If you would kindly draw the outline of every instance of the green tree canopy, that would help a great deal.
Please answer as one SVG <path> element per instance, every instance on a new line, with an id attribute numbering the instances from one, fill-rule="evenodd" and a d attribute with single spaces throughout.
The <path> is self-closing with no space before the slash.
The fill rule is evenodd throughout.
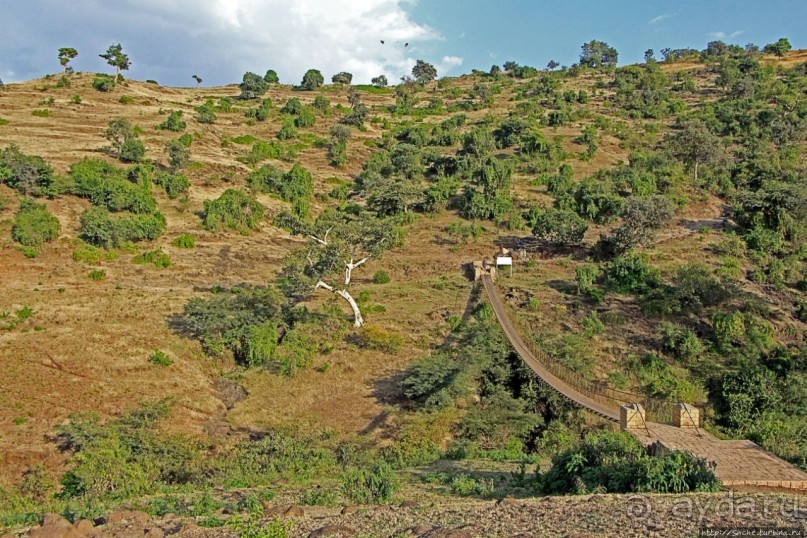
<path id="1" fill-rule="evenodd" d="M 611 47 L 605 42 L 593 40 L 582 45 L 580 57 L 580 65 L 594 68 L 605 67 L 612 67 L 617 65 L 618 53 L 615 48 Z"/>
<path id="2" fill-rule="evenodd" d="M 418 83 L 422 85 L 432 81 L 437 77 L 437 69 L 432 65 L 422 60 L 418 60 L 412 70 L 412 75 Z"/>
<path id="3" fill-rule="evenodd" d="M 340 72 L 332 76 L 332 83 L 336 84 L 345 85 L 350 85 L 352 81 L 353 75 L 347 72 Z"/>
<path id="4" fill-rule="evenodd" d="M 66 72 L 68 63 L 74 58 L 78 55 L 77 49 L 68 47 L 58 48 L 58 57 L 60 64 L 63 68 L 63 72 Z"/>
<path id="5" fill-rule="evenodd" d="M 252 72 L 246 72 L 243 76 L 242 81 L 239 85 L 241 92 L 241 97 L 245 99 L 254 99 L 264 94 L 268 88 L 268 82 L 263 78 Z"/>
<path id="6" fill-rule="evenodd" d="M 115 80 L 119 79 L 121 70 L 128 70 L 131 65 L 128 55 L 123 53 L 121 43 L 111 45 L 104 54 L 100 54 L 99 56 L 107 61 L 108 64 L 116 68 L 116 75 Z"/>
<path id="7" fill-rule="evenodd" d="M 320 71 L 316 69 L 309 69 L 304 75 L 301 84 L 304 89 L 309 90 L 313 90 L 320 86 L 324 83 L 324 78 Z"/>
<path id="8" fill-rule="evenodd" d="M 577 245 L 581 244 L 588 226 L 585 220 L 573 211 L 550 208 L 537 216 L 533 230 L 533 235 L 553 245 Z"/>
<path id="9" fill-rule="evenodd" d="M 118 159 L 124 162 L 139 162 L 143 157 L 145 153 L 145 147 L 139 139 L 138 131 L 131 124 L 129 120 L 124 118 L 119 118 L 110 121 L 104 135 L 111 143 L 114 150 L 116 151 Z"/>
<path id="10" fill-rule="evenodd" d="M 791 50 L 792 47 L 788 39 L 783 37 L 774 43 L 765 45 L 764 52 L 771 54 L 775 54 L 776 56 L 781 57 L 786 53 Z"/>

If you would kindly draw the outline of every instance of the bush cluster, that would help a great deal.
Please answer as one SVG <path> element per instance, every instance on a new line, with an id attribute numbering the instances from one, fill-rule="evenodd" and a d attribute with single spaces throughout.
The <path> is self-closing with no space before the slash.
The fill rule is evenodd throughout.
<path id="1" fill-rule="evenodd" d="M 214 200 L 204 200 L 202 217 L 204 228 L 211 231 L 216 231 L 222 228 L 231 228 L 245 234 L 252 230 L 256 230 L 261 224 L 264 218 L 264 208 L 258 201 L 243 190 L 235 189 L 227 189 L 220 197 Z"/>
<path id="2" fill-rule="evenodd" d="M 51 241 L 57 237 L 60 231 L 60 224 L 58 219 L 48 211 L 45 205 L 38 203 L 31 199 L 23 199 L 15 216 L 11 231 L 12 239 L 21 245 L 38 250 L 47 242 Z"/>

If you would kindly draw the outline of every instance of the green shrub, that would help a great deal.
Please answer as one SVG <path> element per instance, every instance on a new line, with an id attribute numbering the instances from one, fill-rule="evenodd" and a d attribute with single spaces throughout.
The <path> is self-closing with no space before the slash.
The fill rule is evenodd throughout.
<path id="1" fill-rule="evenodd" d="M 172 241 L 172 245 L 178 248 L 185 249 L 190 249 L 195 247 L 195 237 L 191 234 L 186 233 L 176 237 Z"/>
<path id="2" fill-rule="evenodd" d="M 57 237 L 60 231 L 60 224 L 58 219 L 48 211 L 44 204 L 40 204 L 30 199 L 24 199 L 21 203 L 14 220 L 11 231 L 12 239 L 24 246 L 39 249 L 47 242 L 51 241 Z"/>
<path id="3" fill-rule="evenodd" d="M 591 311 L 589 315 L 580 322 L 584 329 L 584 335 L 588 337 L 605 333 L 605 325 L 599 317 L 596 311 Z"/>
<path id="4" fill-rule="evenodd" d="M 88 278 L 94 281 L 98 281 L 103 280 L 106 278 L 106 274 L 105 270 L 99 270 L 101 269 L 97 270 L 93 270 L 88 273 Z"/>
<path id="5" fill-rule="evenodd" d="M 83 244 L 72 252 L 72 259 L 76 262 L 83 262 L 89 264 L 94 264 L 102 260 L 112 260 L 117 258 L 117 253 L 114 251 L 107 251 L 89 244 Z"/>
<path id="6" fill-rule="evenodd" d="M 289 154 L 280 142 L 268 142 L 260 141 L 254 143 L 248 155 L 236 159 L 246 164 L 253 165 L 268 159 L 282 159 L 287 158 Z"/>
<path id="7" fill-rule="evenodd" d="M 575 278 L 577 285 L 577 294 L 590 296 L 597 303 L 602 302 L 603 292 L 596 287 L 595 283 L 600 273 L 599 267 L 592 264 L 586 264 L 575 268 Z"/>
<path id="8" fill-rule="evenodd" d="M 451 492 L 456 495 L 463 496 L 477 496 L 485 498 L 492 497 L 494 490 L 493 480 L 483 478 L 477 479 L 469 475 L 463 473 L 451 478 L 450 483 Z"/>
<path id="9" fill-rule="evenodd" d="M 241 135 L 233 138 L 231 142 L 238 144 L 252 144 L 256 142 L 256 138 L 252 135 L 247 134 L 245 135 Z"/>
<path id="10" fill-rule="evenodd" d="M 103 207 L 111 211 L 129 211 L 133 213 L 144 214 L 156 212 L 156 202 L 149 191 L 148 184 L 138 185 L 129 180 L 125 169 L 116 167 L 104 161 L 86 158 L 81 161 L 70 166 L 70 176 L 73 182 L 72 191 L 76 195 L 87 198 L 95 205 Z"/>
<path id="11" fill-rule="evenodd" d="M 165 268 L 170 267 L 171 263 L 169 256 L 161 250 L 156 250 L 152 251 L 148 251 L 140 254 L 132 258 L 132 262 L 136 264 L 152 264 L 156 267 L 161 268 Z"/>
<path id="12" fill-rule="evenodd" d="M 660 329 L 661 346 L 664 351 L 670 353 L 678 359 L 686 361 L 690 360 L 701 354 L 703 350 L 703 346 L 700 340 L 694 332 L 689 329 L 676 326 L 670 323 L 663 323 Z"/>
<path id="13" fill-rule="evenodd" d="M 164 188 L 166 193 L 171 199 L 175 199 L 181 194 L 188 191 L 190 187 L 190 182 L 186 176 L 182 174 L 173 174 L 164 172 L 156 176 L 155 181 L 156 184 Z"/>
<path id="14" fill-rule="evenodd" d="M 175 132 L 179 132 L 184 131 L 187 125 L 185 121 L 182 118 L 183 112 L 180 110 L 175 110 L 170 112 L 168 118 L 157 127 L 162 130 L 167 130 Z"/>
<path id="15" fill-rule="evenodd" d="M 173 361 L 167 354 L 160 350 L 155 350 L 149 357 L 149 362 L 154 365 L 161 366 L 169 366 L 173 364 Z"/>
<path id="16" fill-rule="evenodd" d="M 294 139 L 297 135 L 296 130 L 293 124 L 289 123 L 285 123 L 278 132 L 277 137 L 280 140 L 289 140 Z"/>
<path id="17" fill-rule="evenodd" d="M 282 295 L 272 288 L 248 286 L 238 286 L 227 290 L 222 290 L 204 298 L 192 298 L 185 304 L 183 314 L 190 333 L 201 341 L 206 352 L 210 354 L 218 354 L 229 348 L 238 364 L 257 366 L 272 361 L 281 336 L 288 326 L 283 316 L 283 309 L 286 303 Z M 289 345 L 285 351 L 290 353 L 294 350 Z"/>
<path id="18" fill-rule="evenodd" d="M 92 245 L 107 248 L 120 246 L 126 242 L 132 241 L 153 240 L 160 236 L 164 230 L 166 224 L 164 216 L 158 212 L 146 215 L 112 216 L 105 208 L 95 208 L 84 211 L 81 216 L 79 232 L 82 238 Z"/>
<path id="19" fill-rule="evenodd" d="M 378 326 L 365 326 L 359 332 L 357 336 L 358 345 L 363 348 L 384 351 L 390 353 L 394 353 L 398 351 L 403 342 L 403 338 L 398 334 Z"/>
<path id="20" fill-rule="evenodd" d="M 31 115 L 37 117 L 41 117 L 45 118 L 49 117 L 49 110 L 47 109 L 36 109 L 31 112 Z"/>
<path id="21" fill-rule="evenodd" d="M 131 104 L 135 102 L 134 98 L 131 97 L 126 95 L 122 95 L 119 99 L 120 104 Z"/>
<path id="22" fill-rule="evenodd" d="M 211 100 L 207 100 L 204 104 L 200 106 L 195 108 L 196 113 L 197 111 L 196 120 L 200 123 L 211 124 L 215 122 L 217 118 L 215 106 Z"/>
<path id="23" fill-rule="evenodd" d="M 115 81 L 113 77 L 106 75 L 96 75 L 92 82 L 92 87 L 98 91 L 105 92 L 110 92 L 114 89 L 115 85 Z"/>
<path id="24" fill-rule="evenodd" d="M 41 157 L 22 153 L 17 146 L 10 145 L 0 152 L 0 183 L 4 183 L 26 196 L 35 195 L 52 195 L 57 194 L 53 169 Z"/>
<path id="25" fill-rule="evenodd" d="M 384 271 L 378 271 L 372 276 L 373 283 L 378 284 L 383 284 L 390 283 L 391 279 L 388 273 Z"/>
<path id="26" fill-rule="evenodd" d="M 9 124 L 9 121 L 5 119 L 1 118 L 0 119 L 0 126 L 4 126 Z"/>
<path id="27" fill-rule="evenodd" d="M 392 467 L 386 462 L 378 461 L 369 469 L 355 469 L 342 474 L 342 490 L 345 497 L 356 503 L 368 504 L 385 502 L 391 500 L 396 491 L 400 488 L 399 480 Z"/>
<path id="28" fill-rule="evenodd" d="M 536 217 L 533 229 L 533 235 L 551 244 L 560 246 L 567 245 L 580 245 L 588 228 L 587 222 L 574 212 L 569 210 L 559 210 L 554 208 L 550 208 Z"/>
<path id="29" fill-rule="evenodd" d="M 403 394 L 411 400 L 426 408 L 437 408 L 451 404 L 454 397 L 458 395 L 459 391 L 455 384 L 462 368 L 448 354 L 440 353 L 435 353 L 415 361 L 409 368 L 400 384 Z"/>
<path id="30" fill-rule="evenodd" d="M 575 447 L 552 458 L 552 467 L 540 477 L 541 488 L 545 493 L 558 494 L 584 494 L 594 492 L 617 493 L 637 492 L 680 493 L 695 491 L 718 491 L 720 484 L 713 472 L 713 466 L 689 453 L 672 451 L 657 457 L 649 456 L 639 442 L 626 432 L 599 431 L 589 434 Z"/>
<path id="31" fill-rule="evenodd" d="M 295 164 L 287 173 L 283 173 L 277 168 L 271 165 L 266 165 L 250 174 L 248 183 L 252 189 L 279 194 L 284 201 L 292 202 L 292 211 L 298 217 L 306 219 L 309 215 L 309 206 L 313 191 L 313 180 L 310 172 L 299 164 Z"/>
<path id="32" fill-rule="evenodd" d="M 224 227 L 234 229 L 244 234 L 259 227 L 264 218 L 264 208 L 257 200 L 242 190 L 234 189 L 228 189 L 217 199 L 204 201 L 202 218 L 204 228 L 211 231 L 216 231 Z"/>
<path id="33" fill-rule="evenodd" d="M 289 538 L 289 532 L 294 528 L 294 521 L 275 518 L 266 523 L 262 521 L 261 514 L 253 513 L 244 518 L 238 517 L 231 517 L 227 522 L 226 528 L 233 532 L 239 538 Z"/>
<path id="34" fill-rule="evenodd" d="M 735 345 L 740 345 L 745 342 L 746 334 L 746 325 L 745 316 L 740 312 L 733 312 L 729 313 L 721 312 L 717 312 L 712 317 L 712 326 L 716 343 L 721 349 L 725 349 Z"/>
<path id="35" fill-rule="evenodd" d="M 617 258 L 608 264 L 605 271 L 606 279 L 606 285 L 611 288 L 624 293 L 644 293 L 659 286 L 661 282 L 660 270 L 649 266 L 644 255 L 630 253 Z"/>
<path id="36" fill-rule="evenodd" d="M 334 490 L 317 486 L 316 488 L 305 490 L 300 499 L 300 504 L 307 506 L 319 506 L 330 507 L 332 508 L 337 506 L 337 492 Z"/>

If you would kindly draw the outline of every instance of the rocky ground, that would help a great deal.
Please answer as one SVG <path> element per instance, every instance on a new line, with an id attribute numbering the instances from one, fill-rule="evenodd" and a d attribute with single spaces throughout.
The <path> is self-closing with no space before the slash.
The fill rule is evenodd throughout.
<path id="1" fill-rule="evenodd" d="M 464 503 L 419 505 L 410 501 L 397 506 L 329 508 L 267 505 L 260 525 L 267 526 L 275 519 L 285 522 L 291 537 L 334 537 L 447 538 L 563 536 L 572 537 L 605 536 L 690 536 L 705 528 L 788 528 L 807 532 L 807 496 L 725 492 L 720 494 L 660 495 L 601 495 L 543 498 L 526 500 L 474 501 Z M 61 538 L 103 537 L 126 538 L 159 538 L 172 535 L 188 538 L 226 538 L 240 536 L 231 526 L 207 528 L 198 525 L 209 518 L 181 519 L 168 515 L 160 519 L 153 519 L 143 512 L 121 511 L 94 522 L 84 520 L 73 525 L 56 515 L 47 516 L 41 526 L 0 537 Z M 252 532 L 241 529 L 240 537 L 275 536 L 279 534 L 258 534 L 256 521 Z M 229 518 L 228 514 L 218 514 L 221 521 Z"/>

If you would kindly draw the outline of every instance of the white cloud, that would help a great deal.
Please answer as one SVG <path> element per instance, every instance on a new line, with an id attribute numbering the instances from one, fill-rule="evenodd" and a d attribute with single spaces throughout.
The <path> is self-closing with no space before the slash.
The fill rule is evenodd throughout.
<path id="1" fill-rule="evenodd" d="M 463 62 L 463 58 L 455 56 L 443 56 L 439 65 L 443 71 L 447 71 L 454 67 L 460 66 Z"/>
<path id="2" fill-rule="evenodd" d="M 249 70 L 262 74 L 268 68 L 276 69 L 283 83 L 298 83 L 308 68 L 320 69 L 326 79 L 338 71 L 352 72 L 355 82 L 368 82 L 374 76 L 384 74 L 391 80 L 397 80 L 411 69 L 420 43 L 442 39 L 434 28 L 415 22 L 404 8 L 409 0 L 215 0 L 205 2 L 194 0 L 122 0 L 112 5 L 104 0 L 26 0 L 8 8 L 12 20 L 21 25 L 19 35 L 27 36 L 27 46 L 46 49 L 39 66 L 30 61 L 24 76 L 38 76 L 52 64 L 50 49 L 69 43 L 80 51 L 74 64 L 77 70 L 102 70 L 104 62 L 96 57 L 110 43 L 121 42 L 134 63 L 129 76 L 142 79 L 151 78 L 170 84 L 191 84 L 190 75 L 196 72 L 211 84 L 238 82 L 245 71 Z M 462 59 L 447 56 L 439 62 L 424 56 L 426 60 L 448 69 L 461 65 Z M 0 52 L 4 51 L 4 39 L 0 35 Z"/>
<path id="3" fill-rule="evenodd" d="M 655 24 L 661 21 L 670 17 L 670 15 L 668 14 L 663 14 L 655 17 L 649 21 L 648 20 L 648 24 Z"/>
<path id="4" fill-rule="evenodd" d="M 728 34 L 722 31 L 713 32 L 708 34 L 710 36 L 718 39 L 733 38 L 743 35 L 744 31 L 738 30 Z"/>

